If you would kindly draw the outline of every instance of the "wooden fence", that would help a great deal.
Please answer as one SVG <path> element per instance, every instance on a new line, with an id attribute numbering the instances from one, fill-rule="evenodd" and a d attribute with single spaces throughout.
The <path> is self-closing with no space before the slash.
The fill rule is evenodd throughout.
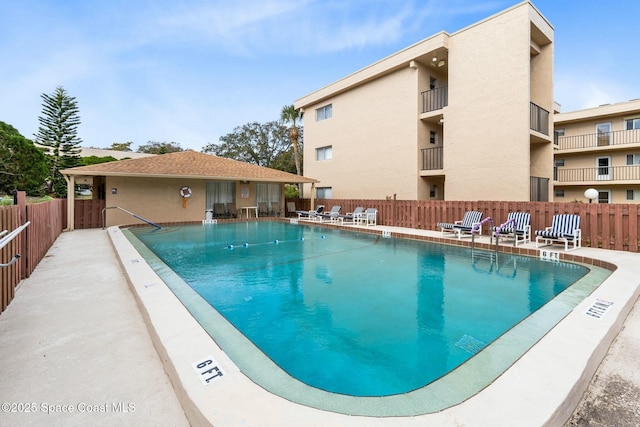
<path id="1" fill-rule="evenodd" d="M 66 199 L 58 199 L 36 204 L 26 204 L 23 193 L 19 197 L 19 204 L 12 206 L 0 206 L 0 231 L 6 230 L 10 232 L 29 221 L 29 226 L 19 234 L 6 246 L 0 250 L 0 263 L 7 264 L 16 254 L 20 254 L 19 260 L 8 267 L 0 267 L 0 313 L 4 310 L 15 296 L 15 289 L 19 282 L 30 275 L 66 226 Z"/>
<path id="2" fill-rule="evenodd" d="M 103 227 L 102 212 L 106 205 L 104 200 L 96 200 L 89 199 L 85 200 L 74 200 L 74 216 L 75 220 L 74 227 L 76 229 L 99 228 Z"/>
<path id="3" fill-rule="evenodd" d="M 394 200 L 317 199 L 314 205 L 323 204 L 328 209 L 335 205 L 340 205 L 342 213 L 351 212 L 358 206 L 378 209 L 377 223 L 383 225 L 430 230 L 437 230 L 437 222 L 452 222 L 462 219 L 467 210 L 477 210 L 483 212 L 485 218 L 490 216 L 496 225 L 506 222 L 507 213 L 517 211 L 529 212 L 531 216 L 531 230 L 539 230 L 551 225 L 553 215 L 565 213 L 578 214 L 581 218 L 582 242 L 583 246 L 634 252 L 638 252 L 640 245 L 638 233 L 640 226 L 640 204 L 594 204 L 572 203 L 528 202 L 481 201 L 416 201 Z M 287 202 L 295 202 L 297 210 L 307 210 L 311 207 L 309 199 L 287 199 Z M 490 225 L 486 222 L 484 232 L 488 233 Z"/>

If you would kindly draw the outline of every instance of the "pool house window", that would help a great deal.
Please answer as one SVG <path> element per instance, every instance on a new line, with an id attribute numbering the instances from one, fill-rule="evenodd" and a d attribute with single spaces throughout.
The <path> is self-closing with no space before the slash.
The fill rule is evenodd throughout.
<path id="1" fill-rule="evenodd" d="M 206 205 L 207 209 L 212 209 L 215 203 L 235 203 L 235 182 L 231 181 L 215 181 L 213 182 L 207 182 L 206 187 Z"/>
<path id="2" fill-rule="evenodd" d="M 332 104 L 328 104 L 328 105 L 316 109 L 316 121 L 320 121 L 328 119 L 332 117 Z"/>
<path id="3" fill-rule="evenodd" d="M 267 208 L 271 209 L 273 203 L 280 203 L 281 193 L 281 185 L 278 183 L 261 183 L 256 183 L 256 188 L 257 200 L 255 201 L 259 204 L 262 203 L 266 203 Z"/>

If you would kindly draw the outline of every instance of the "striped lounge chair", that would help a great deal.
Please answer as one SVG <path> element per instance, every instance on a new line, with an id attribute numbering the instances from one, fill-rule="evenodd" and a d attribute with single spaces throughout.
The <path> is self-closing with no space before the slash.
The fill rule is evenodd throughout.
<path id="1" fill-rule="evenodd" d="M 453 233 L 460 239 L 464 233 L 471 235 L 473 227 L 481 222 L 484 213 L 477 211 L 467 211 L 461 221 L 455 221 L 455 223 L 438 223 L 437 227 L 441 228 L 442 236 L 444 237 L 446 233 Z M 480 227 L 477 234 L 481 234 L 481 229 Z"/>
<path id="2" fill-rule="evenodd" d="M 493 234 L 497 237 L 510 238 L 514 238 L 514 246 L 516 246 L 520 243 L 529 243 L 531 239 L 530 213 L 526 212 L 509 212 L 506 221 L 501 225 L 493 228 Z"/>
<path id="3" fill-rule="evenodd" d="M 581 239 L 580 216 L 575 214 L 558 214 L 553 216 L 551 227 L 547 227 L 543 230 L 538 230 L 535 232 L 536 236 L 536 247 L 545 246 L 553 244 L 564 243 L 565 247 L 565 251 L 574 250 L 581 247 Z M 569 243 L 573 243 L 570 250 Z M 542 246 L 539 242 L 543 242 Z"/>

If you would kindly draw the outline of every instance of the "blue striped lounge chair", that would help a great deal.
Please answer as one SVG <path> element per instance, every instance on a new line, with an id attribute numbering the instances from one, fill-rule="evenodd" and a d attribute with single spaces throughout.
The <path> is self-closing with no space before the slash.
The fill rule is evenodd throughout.
<path id="1" fill-rule="evenodd" d="M 463 234 L 467 234 L 471 235 L 472 230 L 474 225 L 478 224 L 482 221 L 483 213 L 478 211 L 467 211 L 464 216 L 462 220 L 456 221 L 453 223 L 438 223 L 437 227 L 441 228 L 442 236 L 444 237 L 446 233 L 454 233 L 457 237 L 459 239 L 463 238 Z M 477 234 L 481 234 L 481 229 L 480 227 Z"/>
<path id="2" fill-rule="evenodd" d="M 507 218 L 504 224 L 493 228 L 493 233 L 497 238 L 501 237 L 506 238 L 514 238 L 514 246 L 516 246 L 520 243 L 529 243 L 531 239 L 530 213 L 526 212 L 509 212 Z"/>
<path id="3" fill-rule="evenodd" d="M 536 230 L 536 248 L 554 244 L 560 244 L 564 243 L 565 247 L 565 251 L 574 250 L 581 247 L 581 239 L 580 216 L 575 214 L 558 214 L 553 216 L 551 227 L 547 227 L 543 230 Z M 570 242 L 572 245 L 571 249 L 569 246 Z"/>

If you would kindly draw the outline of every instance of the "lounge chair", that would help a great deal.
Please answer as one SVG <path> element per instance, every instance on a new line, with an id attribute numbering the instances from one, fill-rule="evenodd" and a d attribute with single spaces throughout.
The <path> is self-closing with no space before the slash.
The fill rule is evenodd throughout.
<path id="1" fill-rule="evenodd" d="M 235 203 L 227 203 L 226 206 L 226 212 L 228 217 L 236 218 L 238 215 L 236 205 Z"/>
<path id="2" fill-rule="evenodd" d="M 270 215 L 270 211 L 268 206 L 266 202 L 258 202 L 258 214 L 261 216 L 268 216 Z"/>
<path id="3" fill-rule="evenodd" d="M 280 217 L 281 213 L 280 208 L 280 206 L 278 202 L 271 202 L 271 214 L 276 215 L 274 216 Z"/>
<path id="4" fill-rule="evenodd" d="M 338 217 L 341 209 L 341 206 L 332 206 L 331 210 L 328 212 L 323 212 L 318 214 L 319 220 L 322 221 L 328 220 L 332 222 L 336 220 L 337 220 Z"/>
<path id="5" fill-rule="evenodd" d="M 223 218 L 227 216 L 226 208 L 224 203 L 214 203 L 214 207 L 213 216 L 217 218 Z"/>
<path id="6" fill-rule="evenodd" d="M 342 225 L 347 224 L 355 224 L 358 218 L 363 215 L 364 211 L 365 211 L 364 207 L 356 207 L 353 212 L 348 213 L 343 215 L 338 215 L 338 216 L 334 221 L 338 222 Z"/>
<path id="7" fill-rule="evenodd" d="M 507 238 L 514 238 L 514 246 L 516 246 L 520 243 L 529 243 L 531 238 L 530 213 L 524 212 L 510 212 L 507 217 L 507 221 L 502 225 L 494 227 L 492 231 L 496 238 L 500 237 Z"/>
<path id="8" fill-rule="evenodd" d="M 286 207 L 287 205 L 287 211 L 289 215 L 290 216 L 294 216 L 296 213 L 296 207 L 295 202 L 287 202 Z"/>
<path id="9" fill-rule="evenodd" d="M 442 236 L 444 237 L 446 233 L 454 233 L 458 239 L 461 239 L 465 233 L 471 235 L 474 226 L 480 223 L 484 213 L 477 211 L 467 211 L 462 220 L 456 221 L 453 223 L 438 223 L 437 226 L 441 228 Z M 479 227 L 478 234 L 481 234 L 481 227 Z"/>
<path id="10" fill-rule="evenodd" d="M 364 213 L 363 213 L 356 218 L 356 225 L 364 225 L 368 226 L 370 225 L 375 226 L 377 223 L 377 209 L 373 208 L 367 208 Z"/>
<path id="11" fill-rule="evenodd" d="M 324 210 L 324 205 L 318 205 L 315 211 L 295 211 L 298 216 L 298 220 L 302 220 L 313 221 L 318 220 L 318 215 L 322 213 Z"/>
<path id="12" fill-rule="evenodd" d="M 543 246 L 555 244 L 560 244 L 564 243 L 565 247 L 565 251 L 574 250 L 581 247 L 581 239 L 580 216 L 575 214 L 558 214 L 553 216 L 551 227 L 547 227 L 543 230 L 536 230 L 536 248 L 541 247 L 540 242 L 544 242 Z M 572 243 L 572 249 L 569 248 L 569 243 Z"/>

